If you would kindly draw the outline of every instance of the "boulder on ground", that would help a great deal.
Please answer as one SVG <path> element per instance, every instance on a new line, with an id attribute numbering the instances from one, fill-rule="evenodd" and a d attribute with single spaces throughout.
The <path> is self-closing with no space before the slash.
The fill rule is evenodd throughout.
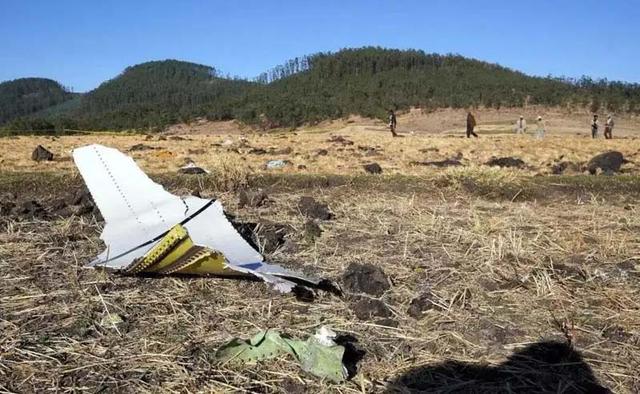
<path id="1" fill-rule="evenodd" d="M 315 219 L 326 220 L 332 219 L 333 215 L 330 211 L 327 205 L 322 203 L 317 202 L 313 197 L 305 196 L 300 198 L 298 204 L 298 208 L 303 215 L 309 218 Z"/>
<path id="2" fill-rule="evenodd" d="M 364 170 L 368 173 L 373 174 L 381 174 L 383 171 L 381 167 L 378 163 L 371 163 L 363 166 Z"/>
<path id="3" fill-rule="evenodd" d="M 524 161 L 518 158 L 510 157 L 503 157 L 499 158 L 493 158 L 486 162 L 485 165 L 492 166 L 496 166 L 504 168 L 521 168 L 525 166 Z"/>
<path id="4" fill-rule="evenodd" d="M 342 277 L 342 282 L 346 291 L 353 293 L 363 293 L 375 296 L 381 296 L 384 292 L 390 288 L 390 280 L 381 268 L 370 264 L 351 263 Z"/>
<path id="5" fill-rule="evenodd" d="M 39 162 L 42 161 L 52 161 L 54 157 L 53 153 L 48 150 L 41 145 L 38 145 L 32 153 L 32 160 Z"/>
<path id="6" fill-rule="evenodd" d="M 594 156 L 587 164 L 587 169 L 591 175 L 596 174 L 599 168 L 603 173 L 610 173 L 619 172 L 621 167 L 626 161 L 624 158 L 622 153 L 617 151 L 610 151 Z"/>

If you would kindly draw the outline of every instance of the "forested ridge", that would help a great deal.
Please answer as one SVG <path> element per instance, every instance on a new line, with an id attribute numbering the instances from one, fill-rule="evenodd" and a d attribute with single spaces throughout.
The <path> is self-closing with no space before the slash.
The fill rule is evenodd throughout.
<path id="1" fill-rule="evenodd" d="M 30 111 L 19 113 L 15 110 L 2 120 L 6 128 L 18 130 L 68 128 L 92 130 L 113 129 L 133 129 L 158 130 L 167 125 L 203 117 L 213 120 L 236 119 L 266 128 L 279 127 L 293 127 L 354 114 L 382 118 L 388 109 L 402 110 L 413 106 L 428 108 L 483 106 L 492 107 L 518 107 L 528 104 L 589 108 L 594 111 L 640 112 L 640 85 L 585 78 L 575 80 L 547 77 L 534 77 L 497 65 L 453 55 L 428 54 L 414 50 L 398 50 L 369 47 L 343 50 L 336 53 L 320 53 L 291 60 L 251 80 L 223 78 L 214 67 L 173 60 L 154 61 L 127 68 L 123 73 L 78 98 L 62 95 L 63 99 L 50 101 L 49 109 L 32 107 Z M 0 90 L 0 104 L 11 98 Z"/>
<path id="2" fill-rule="evenodd" d="M 14 80 L 0 83 L 0 126 L 10 120 L 35 113 L 39 111 L 65 102 L 66 101 L 73 99 L 74 95 L 57 82 L 49 79 L 41 78 L 22 78 Z"/>

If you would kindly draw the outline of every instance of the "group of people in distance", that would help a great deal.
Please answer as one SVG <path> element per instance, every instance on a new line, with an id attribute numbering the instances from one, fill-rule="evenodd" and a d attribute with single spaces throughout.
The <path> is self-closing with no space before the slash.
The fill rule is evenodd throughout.
<path id="1" fill-rule="evenodd" d="M 605 139 L 612 139 L 612 132 L 615 124 L 611 114 L 609 114 L 606 121 L 604 131 L 604 135 Z M 594 113 L 593 118 L 591 124 L 591 128 L 592 138 L 597 138 L 599 128 L 598 115 Z"/>
<path id="2" fill-rule="evenodd" d="M 469 110 L 468 112 L 466 122 L 466 137 L 469 138 L 473 136 L 477 138 L 478 136 L 474 131 L 477 124 L 474 116 Z M 535 136 L 538 140 L 544 138 L 546 131 L 546 126 L 542 116 L 537 116 L 536 125 L 537 126 Z M 398 135 L 396 131 L 397 123 L 396 115 L 393 110 L 389 110 L 388 123 L 389 128 L 393 137 L 397 137 Z M 605 124 L 604 133 L 605 139 L 613 139 L 612 134 L 614 126 L 614 121 L 612 116 L 610 113 Z M 517 134 L 525 134 L 527 130 L 527 123 L 523 116 L 520 116 L 515 125 L 514 129 Z M 591 130 L 592 138 L 597 138 L 599 128 L 598 115 L 595 114 L 591 123 Z"/>

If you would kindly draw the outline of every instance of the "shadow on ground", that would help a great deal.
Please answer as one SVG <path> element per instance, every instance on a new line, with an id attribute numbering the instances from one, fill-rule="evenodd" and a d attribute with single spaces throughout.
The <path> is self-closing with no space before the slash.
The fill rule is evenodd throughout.
<path id="1" fill-rule="evenodd" d="M 387 393 L 611 393 L 611 391 L 600 385 L 588 364 L 583 360 L 581 355 L 566 343 L 549 341 L 532 344 L 514 353 L 503 363 L 497 366 L 485 366 L 452 361 L 439 364 L 422 366 L 411 370 L 397 378 L 388 385 Z"/>

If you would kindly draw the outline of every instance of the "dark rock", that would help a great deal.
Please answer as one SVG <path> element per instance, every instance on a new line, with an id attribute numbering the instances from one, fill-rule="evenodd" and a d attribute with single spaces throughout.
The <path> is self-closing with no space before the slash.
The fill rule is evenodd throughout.
<path id="1" fill-rule="evenodd" d="M 185 166 L 178 169 L 178 172 L 182 174 L 196 175 L 199 174 L 207 174 L 206 170 L 200 167 L 194 165 L 192 166 Z"/>
<path id="2" fill-rule="evenodd" d="M 365 156 L 369 157 L 372 156 L 377 156 L 380 154 L 377 148 L 368 146 L 357 146 L 358 150 L 364 152 Z"/>
<path id="3" fill-rule="evenodd" d="M 567 161 L 561 161 L 561 162 L 551 165 L 551 173 L 555 175 L 559 175 L 562 174 L 567 170 L 573 171 L 576 172 L 581 172 L 581 167 L 580 165 L 573 162 Z"/>
<path id="4" fill-rule="evenodd" d="M 374 317 L 380 317 L 387 318 L 392 316 L 391 310 L 382 301 L 365 297 L 361 297 L 357 302 L 351 304 L 351 308 L 354 312 L 357 318 L 363 320 L 368 320 Z"/>
<path id="5" fill-rule="evenodd" d="M 337 135 L 339 136 L 333 136 L 326 141 L 329 142 L 339 144 L 345 146 L 352 145 L 355 143 L 354 142 L 344 138 L 344 137 Z"/>
<path id="6" fill-rule="evenodd" d="M 622 153 L 617 151 L 610 151 L 594 156 L 587 164 L 587 169 L 591 175 L 596 174 L 599 168 L 603 173 L 610 173 L 619 172 L 622 165 L 626 162 L 624 158 Z"/>
<path id="7" fill-rule="evenodd" d="M 314 153 L 319 156 L 327 156 L 329 152 L 328 151 L 327 149 L 319 149 Z"/>
<path id="8" fill-rule="evenodd" d="M 428 166 L 442 167 L 457 166 L 461 166 L 462 164 L 458 159 L 450 158 L 451 159 L 447 159 L 439 161 L 430 161 L 422 162 L 414 161 L 409 164 L 415 165 Z"/>
<path id="9" fill-rule="evenodd" d="M 304 165 L 301 164 L 297 166 L 297 169 L 300 170 L 305 170 L 308 168 L 306 167 L 308 166 Z"/>
<path id="10" fill-rule="evenodd" d="M 435 147 L 432 147 L 428 148 L 424 148 L 417 150 L 421 153 L 438 152 L 439 152 L 439 149 Z"/>
<path id="11" fill-rule="evenodd" d="M 129 150 L 130 151 L 138 151 L 153 150 L 158 149 L 158 148 L 143 144 L 135 144 L 137 145 L 133 145 Z"/>
<path id="12" fill-rule="evenodd" d="M 205 154 L 205 150 L 203 149 L 188 149 L 188 154 L 193 155 L 200 155 Z"/>
<path id="13" fill-rule="evenodd" d="M 423 293 L 417 297 L 412 300 L 407 311 L 408 315 L 414 318 L 419 319 L 423 317 L 423 313 L 429 310 L 438 309 L 442 309 L 434 300 L 433 296 L 429 293 Z"/>
<path id="14" fill-rule="evenodd" d="M 381 166 L 377 163 L 371 163 L 363 166 L 364 170 L 368 173 L 373 174 L 380 174 L 383 172 Z"/>
<path id="15" fill-rule="evenodd" d="M 313 243 L 316 239 L 320 237 L 322 233 L 322 230 L 318 224 L 313 220 L 308 220 L 304 225 L 304 237 L 308 242 Z"/>
<path id="16" fill-rule="evenodd" d="M 267 153 L 267 152 L 265 149 L 261 148 L 252 148 L 246 153 L 258 155 L 263 155 Z"/>
<path id="17" fill-rule="evenodd" d="M 158 141 L 165 141 L 168 139 L 165 136 L 161 135 L 157 137 Z"/>
<path id="18" fill-rule="evenodd" d="M 351 263 L 345 272 L 342 277 L 342 282 L 346 290 L 352 293 L 364 293 L 375 296 L 381 296 L 384 292 L 390 288 L 390 283 L 389 279 L 382 269 L 379 267 L 368 264 Z"/>
<path id="19" fill-rule="evenodd" d="M 241 190 L 239 194 L 239 202 L 238 204 L 239 208 L 247 207 L 251 207 L 256 208 L 262 206 L 268 198 L 267 193 L 260 189 L 256 191 L 248 190 Z"/>
<path id="20" fill-rule="evenodd" d="M 186 140 L 186 138 L 179 136 L 175 135 L 177 136 L 171 136 L 169 138 L 168 136 L 169 140 L 178 141 L 182 141 Z"/>
<path id="21" fill-rule="evenodd" d="M 52 161 L 54 157 L 53 153 L 48 150 L 39 144 L 32 153 L 32 157 L 31 155 L 32 160 L 39 162 L 42 161 Z"/>
<path id="22" fill-rule="evenodd" d="M 323 220 L 328 220 L 332 218 L 333 214 L 329 210 L 327 205 L 318 202 L 312 197 L 304 196 L 300 198 L 298 204 L 298 208 L 301 213 L 305 216 L 311 218 Z"/>
<path id="23" fill-rule="evenodd" d="M 485 165 L 492 166 L 496 166 L 504 168 L 521 168 L 525 166 L 525 163 L 521 159 L 512 157 L 503 157 L 499 158 L 493 158 L 486 162 Z"/>

